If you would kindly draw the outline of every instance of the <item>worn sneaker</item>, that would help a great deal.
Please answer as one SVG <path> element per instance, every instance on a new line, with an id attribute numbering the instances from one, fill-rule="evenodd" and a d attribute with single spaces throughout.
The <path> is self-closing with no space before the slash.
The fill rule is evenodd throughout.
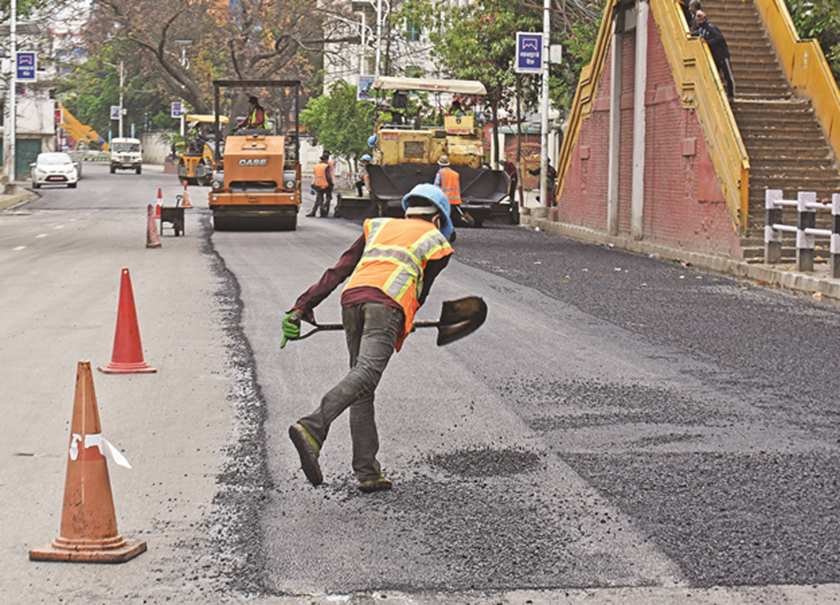
<path id="1" fill-rule="evenodd" d="M 319 485 L 324 482 L 318 459 L 320 450 L 320 446 L 307 430 L 300 424 L 295 424 L 289 427 L 289 435 L 300 456 L 301 467 L 310 483 L 314 486 Z"/>
<path id="2" fill-rule="evenodd" d="M 378 478 L 374 479 L 360 480 L 358 488 L 362 493 L 372 493 L 372 492 L 388 490 L 392 489 L 392 482 L 381 474 Z"/>

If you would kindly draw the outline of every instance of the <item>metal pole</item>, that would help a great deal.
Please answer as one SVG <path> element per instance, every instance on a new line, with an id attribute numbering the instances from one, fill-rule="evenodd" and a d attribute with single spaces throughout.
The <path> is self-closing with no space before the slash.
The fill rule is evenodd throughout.
<path id="1" fill-rule="evenodd" d="M 120 66 L 120 87 L 119 110 L 119 137 L 122 138 L 123 136 L 123 97 L 124 75 L 124 64 L 121 59 Z"/>
<path id="2" fill-rule="evenodd" d="M 366 17 L 365 12 L 361 12 L 361 45 L 359 63 L 359 76 L 365 75 L 366 71 Z"/>
<path id="3" fill-rule="evenodd" d="M 180 126 L 180 134 L 183 138 L 185 134 L 185 127 L 184 108 L 183 99 L 180 99 L 181 103 Z M 181 66 L 185 67 L 186 62 L 185 55 L 185 45 L 182 44 Z"/>
<path id="4" fill-rule="evenodd" d="M 375 76 L 379 77 L 380 73 L 381 49 L 382 27 L 382 0 L 378 0 L 377 5 L 377 40 L 376 55 Z"/>
<path id="5" fill-rule="evenodd" d="M 550 40 L 550 18 L 551 0 L 544 0 L 543 62 L 542 83 L 541 143 L 540 199 L 543 205 L 550 206 L 547 189 L 549 132 L 549 122 L 548 118 L 549 106 L 549 80 L 548 55 Z"/>
<path id="6" fill-rule="evenodd" d="M 16 112 L 16 78 L 17 62 L 16 39 L 16 0 L 12 0 L 10 4 L 10 14 L 11 20 L 10 27 L 11 73 L 9 83 L 9 92 L 7 120 L 4 129 L 4 166 L 8 184 L 15 182 Z"/>

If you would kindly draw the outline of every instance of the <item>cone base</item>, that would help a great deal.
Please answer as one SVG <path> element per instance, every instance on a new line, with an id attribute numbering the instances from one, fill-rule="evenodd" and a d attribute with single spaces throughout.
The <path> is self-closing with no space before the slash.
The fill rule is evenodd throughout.
<path id="1" fill-rule="evenodd" d="M 29 559 L 33 561 L 54 561 L 100 563 L 121 563 L 129 560 L 147 550 L 147 542 L 142 540 L 120 540 L 121 544 L 114 548 L 104 545 L 97 550 L 96 543 L 82 547 L 67 546 L 57 543 L 62 539 L 59 538 L 41 548 L 30 550 Z"/>
<path id="2" fill-rule="evenodd" d="M 149 366 L 144 362 L 126 363 L 112 361 L 105 367 L 100 366 L 99 370 L 104 373 L 109 374 L 144 373 L 154 373 L 158 371 L 154 368 Z"/>

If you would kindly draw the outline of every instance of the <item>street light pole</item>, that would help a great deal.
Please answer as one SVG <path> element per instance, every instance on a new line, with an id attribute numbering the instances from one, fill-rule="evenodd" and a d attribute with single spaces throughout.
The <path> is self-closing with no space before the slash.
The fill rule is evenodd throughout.
<path id="1" fill-rule="evenodd" d="M 121 59 L 120 66 L 120 83 L 119 112 L 119 137 L 122 138 L 123 136 L 123 115 L 124 111 L 123 107 L 124 71 L 124 64 Z"/>
<path id="2" fill-rule="evenodd" d="M 544 0 L 543 41 L 543 66 L 541 100 L 542 105 L 541 122 L 541 160 L 540 183 L 540 199 L 543 205 L 550 206 L 548 190 L 549 140 L 549 67 L 548 56 L 550 40 L 550 11 L 551 5 L 550 0 Z"/>
<path id="3" fill-rule="evenodd" d="M 182 68 L 186 69 L 187 65 L 186 56 L 186 47 L 192 44 L 192 39 L 179 39 L 175 42 L 181 46 L 181 58 L 180 63 Z M 180 128 L 180 134 L 183 138 L 185 134 L 185 116 L 183 99 L 180 99 L 181 103 Z"/>
<path id="4" fill-rule="evenodd" d="M 9 96 L 7 104 L 7 117 L 4 128 L 4 166 L 7 183 L 12 184 L 15 180 L 15 163 L 16 113 L 16 76 L 17 64 L 16 41 L 16 0 L 12 0 L 10 4 L 10 37 L 11 71 L 9 82 Z"/>

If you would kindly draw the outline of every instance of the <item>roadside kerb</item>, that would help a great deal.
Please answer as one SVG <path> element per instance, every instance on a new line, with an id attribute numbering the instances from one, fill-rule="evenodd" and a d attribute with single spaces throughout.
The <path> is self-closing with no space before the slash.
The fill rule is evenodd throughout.
<path id="1" fill-rule="evenodd" d="M 677 249 L 666 246 L 619 236 L 614 236 L 579 226 L 560 223 L 528 214 L 522 214 L 521 223 L 525 227 L 565 236 L 583 241 L 607 245 L 644 255 L 655 255 L 662 260 L 684 261 L 697 268 L 777 285 L 786 289 L 819 294 L 823 301 L 840 304 L 840 280 L 828 277 L 829 267 L 825 265 L 825 276 L 818 269 L 813 272 L 799 272 L 761 264 L 754 264 L 719 256 Z"/>

